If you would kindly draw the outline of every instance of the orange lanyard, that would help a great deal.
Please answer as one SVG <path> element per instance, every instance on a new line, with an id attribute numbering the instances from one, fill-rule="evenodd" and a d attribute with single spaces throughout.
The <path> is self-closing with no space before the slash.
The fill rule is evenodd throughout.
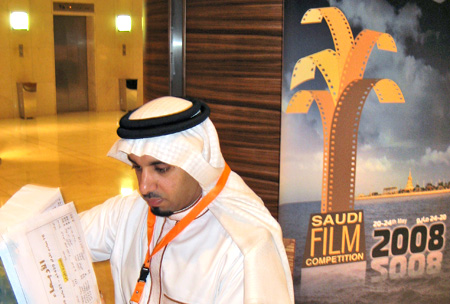
<path id="1" fill-rule="evenodd" d="M 156 220 L 156 216 L 152 214 L 150 208 L 148 213 L 147 224 L 148 252 L 147 251 L 144 263 L 141 269 L 139 278 L 132 296 L 130 303 L 139 303 L 141 298 L 146 281 L 149 272 L 150 260 L 157 252 L 163 248 L 188 226 L 220 193 L 224 187 L 228 179 L 230 172 L 229 166 L 226 163 L 224 169 L 219 179 L 213 189 L 204 196 L 192 209 L 184 218 L 180 220 L 154 248 L 150 255 L 150 245 L 152 238 L 154 225 Z"/>

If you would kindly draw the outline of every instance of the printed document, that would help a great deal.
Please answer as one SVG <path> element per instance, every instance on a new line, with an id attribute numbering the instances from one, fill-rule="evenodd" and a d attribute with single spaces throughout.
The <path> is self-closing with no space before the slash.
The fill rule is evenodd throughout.
<path id="1" fill-rule="evenodd" d="M 20 194 L 23 188 L 0 209 L 0 219 L 6 217 L 11 210 L 19 210 L 24 207 L 30 206 L 37 214 L 32 215 L 26 212 L 26 218 L 20 220 L 16 213 L 16 219 L 9 222 L 10 226 L 1 225 L 0 256 L 15 297 L 18 303 L 88 303 L 101 303 L 96 279 L 91 260 L 79 219 L 73 203 L 64 204 L 58 188 L 53 189 L 53 193 L 48 189 L 31 188 L 26 186 L 24 192 Z"/>

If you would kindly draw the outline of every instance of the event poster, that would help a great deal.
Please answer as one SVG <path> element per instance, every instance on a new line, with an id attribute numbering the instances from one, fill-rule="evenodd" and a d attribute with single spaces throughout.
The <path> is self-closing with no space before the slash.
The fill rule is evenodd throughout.
<path id="1" fill-rule="evenodd" d="M 450 303 L 450 233 L 447 228 L 450 223 L 450 49 L 450 2 L 445 0 L 356 0 L 326 1 L 284 0 L 284 36 L 279 218 L 285 238 L 296 238 L 295 266 L 293 275 L 296 303 L 446 303 Z"/>

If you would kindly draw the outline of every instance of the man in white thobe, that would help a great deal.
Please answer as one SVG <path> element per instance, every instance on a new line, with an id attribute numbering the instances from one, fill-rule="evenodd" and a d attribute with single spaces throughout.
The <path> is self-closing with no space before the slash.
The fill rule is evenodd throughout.
<path id="1" fill-rule="evenodd" d="M 140 189 L 127 196 L 117 196 L 81 214 L 82 223 L 93 260 L 97 261 L 110 260 L 115 290 L 115 303 L 128 303 L 132 297 L 135 303 L 197 303 L 201 304 L 222 303 L 272 303 L 277 304 L 294 303 L 291 273 L 282 241 L 281 229 L 259 198 L 236 173 L 230 172 L 221 153 L 217 133 L 208 116 L 210 110 L 202 101 L 168 97 L 162 97 L 149 102 L 122 118 L 118 132 L 121 138 L 114 144 L 108 155 L 129 164 L 135 169 Z"/>

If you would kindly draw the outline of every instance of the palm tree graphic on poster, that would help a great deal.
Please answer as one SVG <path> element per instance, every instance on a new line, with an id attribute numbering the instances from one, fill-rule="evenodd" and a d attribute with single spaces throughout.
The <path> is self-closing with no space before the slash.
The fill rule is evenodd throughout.
<path id="1" fill-rule="evenodd" d="M 324 18 L 332 34 L 335 50 L 327 49 L 299 59 L 295 65 L 292 75 L 290 89 L 294 89 L 303 83 L 314 78 L 316 69 L 319 69 L 327 84 L 328 90 L 303 90 L 296 92 L 290 100 L 285 113 L 308 113 L 312 102 L 316 102 L 320 112 L 323 129 L 323 163 L 321 209 L 321 213 L 349 211 L 354 210 L 357 148 L 357 138 L 361 114 L 366 100 L 370 92 L 374 90 L 380 103 L 404 103 L 404 97 L 398 85 L 390 79 L 363 79 L 364 73 L 371 52 L 376 43 L 379 50 L 397 52 L 396 45 L 391 35 L 367 29 L 362 31 L 354 38 L 347 20 L 342 11 L 335 7 L 309 9 L 303 16 L 301 24 L 321 23 Z"/>

